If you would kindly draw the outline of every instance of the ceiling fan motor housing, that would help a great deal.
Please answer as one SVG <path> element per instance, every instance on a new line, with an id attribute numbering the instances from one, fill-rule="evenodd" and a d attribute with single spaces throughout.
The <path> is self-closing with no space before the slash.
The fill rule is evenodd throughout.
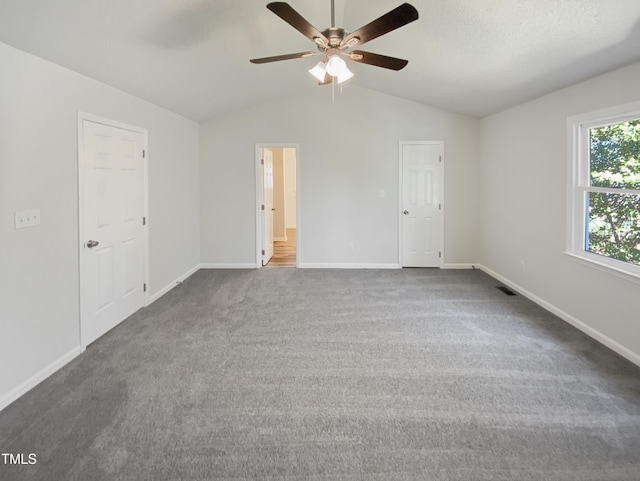
<path id="1" fill-rule="evenodd" d="M 324 48 L 320 48 L 320 44 L 319 46 L 320 50 L 324 50 L 328 47 L 338 48 L 340 45 L 344 37 L 349 34 L 345 29 L 337 27 L 330 27 L 321 32 L 329 41 L 329 45 Z"/>

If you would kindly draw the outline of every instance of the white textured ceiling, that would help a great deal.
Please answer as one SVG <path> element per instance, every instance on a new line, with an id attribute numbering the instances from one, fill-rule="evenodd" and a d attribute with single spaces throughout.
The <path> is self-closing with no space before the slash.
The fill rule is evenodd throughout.
<path id="1" fill-rule="evenodd" d="M 267 100 L 318 87 L 307 71 L 318 58 L 299 59 L 260 65 L 249 64 L 249 59 L 314 49 L 310 41 L 265 8 L 268 0 L 0 0 L 0 41 L 116 87 L 195 120 L 200 121 Z M 419 20 L 364 45 L 363 50 L 409 59 L 408 67 L 397 72 L 359 64 L 351 65 L 356 75 L 349 83 L 479 118 L 595 75 L 640 60 L 640 0 L 408 0 L 419 10 Z M 336 24 L 351 32 L 399 5 L 402 0 L 336 0 Z M 330 25 L 330 0 L 288 0 L 289 4 L 321 31 Z"/>

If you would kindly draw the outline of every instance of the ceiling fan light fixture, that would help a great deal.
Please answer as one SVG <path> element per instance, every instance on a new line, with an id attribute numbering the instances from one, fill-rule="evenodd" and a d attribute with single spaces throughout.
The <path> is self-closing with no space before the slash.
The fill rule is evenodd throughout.
<path id="1" fill-rule="evenodd" d="M 319 61 L 313 68 L 309 70 L 309 73 L 316 78 L 319 82 L 323 82 L 325 78 L 327 71 L 323 62 Z"/>
<path id="2" fill-rule="evenodd" d="M 346 65 L 345 65 L 344 69 L 338 74 L 337 79 L 337 83 L 340 84 L 348 80 L 354 76 L 353 72 L 350 71 Z"/>
<path id="3" fill-rule="evenodd" d="M 326 66 L 326 71 L 330 76 L 336 77 L 343 72 L 348 69 L 345 62 L 339 55 L 335 54 L 336 55 L 331 55 L 327 61 Z"/>

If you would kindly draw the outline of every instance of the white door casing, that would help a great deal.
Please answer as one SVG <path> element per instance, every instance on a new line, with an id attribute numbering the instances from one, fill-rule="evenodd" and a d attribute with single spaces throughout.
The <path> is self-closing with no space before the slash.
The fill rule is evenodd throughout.
<path id="1" fill-rule="evenodd" d="M 264 212 L 270 212 L 262 209 L 265 186 L 263 165 L 261 161 L 264 157 L 264 151 L 272 148 L 293 149 L 291 154 L 295 160 L 295 185 L 299 187 L 301 174 L 300 161 L 300 148 L 299 144 L 289 143 L 261 143 L 255 145 L 255 181 L 256 203 L 255 226 L 256 245 L 255 267 L 259 268 L 263 266 L 263 238 L 269 238 L 269 234 L 265 235 L 265 219 Z M 302 243 L 303 233 L 300 222 L 301 212 L 300 189 L 296 188 L 295 193 L 296 219 L 295 223 L 296 227 L 296 267 L 300 262 L 302 251 Z"/>
<path id="2" fill-rule="evenodd" d="M 147 186 L 146 151 L 146 131 L 134 127 L 79 113 L 79 201 L 81 345 L 86 346 L 145 305 L 148 298 L 146 291 L 147 268 L 146 197 Z"/>
<path id="3" fill-rule="evenodd" d="M 262 151 L 262 163 L 263 199 L 262 203 L 263 207 L 262 214 L 263 219 L 262 222 L 263 229 L 262 242 L 262 266 L 266 265 L 271 259 L 273 255 L 273 224 L 274 220 L 273 189 L 273 152 L 269 149 L 265 147 Z"/>
<path id="4" fill-rule="evenodd" d="M 441 267 L 443 259 L 442 248 L 443 218 L 443 142 L 400 142 L 400 244 L 400 262 L 403 267 Z"/>

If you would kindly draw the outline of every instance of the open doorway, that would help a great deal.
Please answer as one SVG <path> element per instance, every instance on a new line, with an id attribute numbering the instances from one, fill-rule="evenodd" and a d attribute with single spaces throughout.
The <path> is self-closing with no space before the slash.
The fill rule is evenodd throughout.
<path id="1" fill-rule="evenodd" d="M 297 267 L 299 255 L 298 210 L 298 146 L 294 144 L 279 145 L 271 144 L 258 144 L 256 148 L 257 208 L 256 222 L 257 254 L 257 267 Z"/>

